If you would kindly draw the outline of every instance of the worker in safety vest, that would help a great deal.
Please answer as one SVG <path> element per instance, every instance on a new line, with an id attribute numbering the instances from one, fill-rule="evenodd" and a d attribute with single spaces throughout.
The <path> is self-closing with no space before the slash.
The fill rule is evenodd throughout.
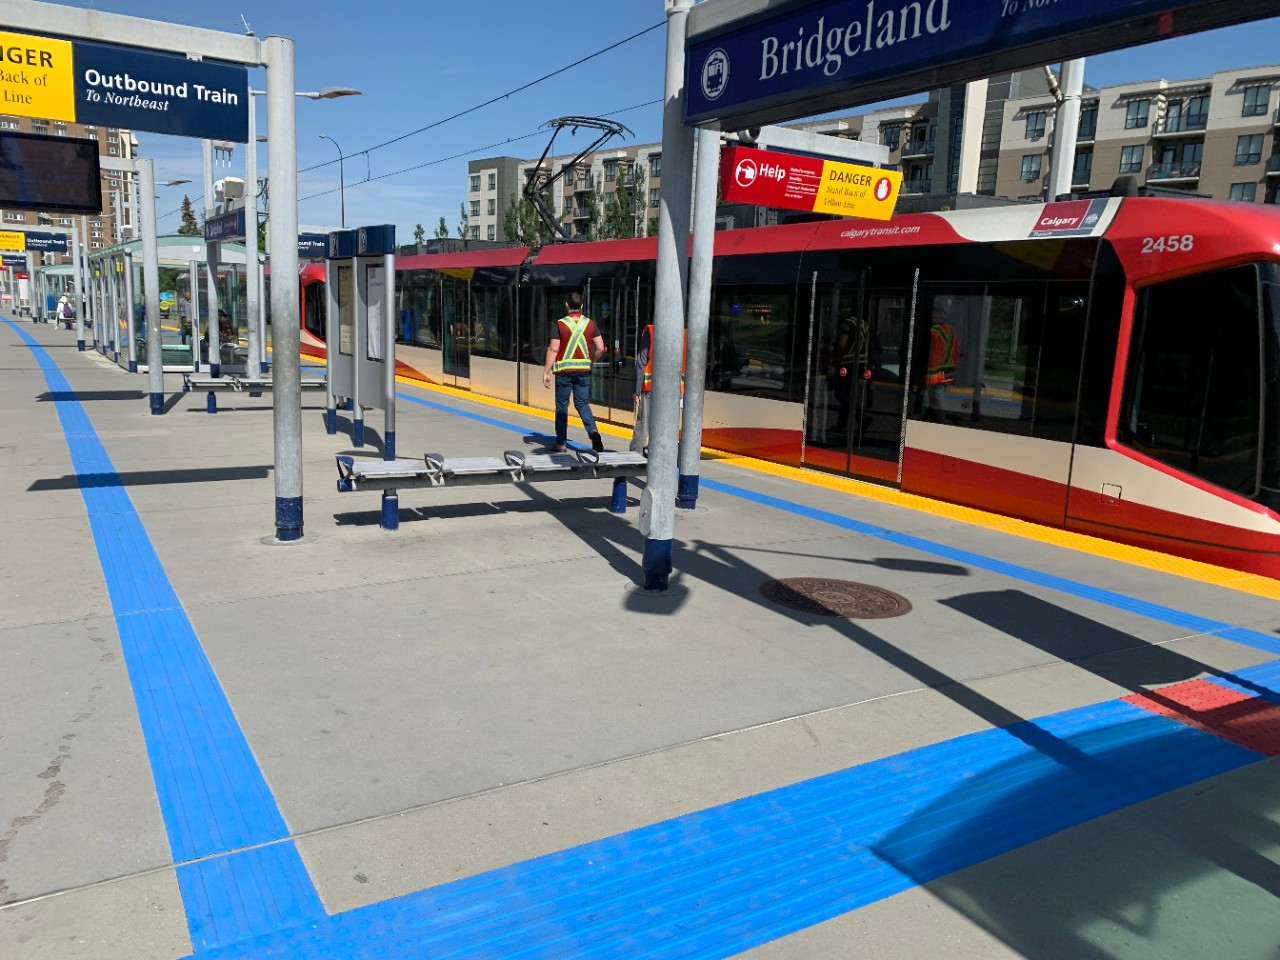
<path id="1" fill-rule="evenodd" d="M 633 452 L 645 453 L 649 443 L 650 405 L 653 371 L 654 326 L 649 323 L 641 333 L 636 358 L 636 384 L 634 397 L 635 423 L 630 448 Z M 686 332 L 682 356 L 681 373 L 681 395 L 684 389 L 685 359 L 687 355 L 687 334 Z"/>
<path id="2" fill-rule="evenodd" d="M 571 396 L 595 451 L 603 451 L 604 446 L 589 404 L 592 363 L 605 353 L 604 341 L 594 321 L 582 314 L 583 299 L 578 292 L 572 292 L 565 302 L 566 315 L 551 325 L 550 340 L 545 359 L 543 381 L 544 387 L 551 388 L 553 374 L 555 379 L 555 444 L 552 449 L 561 452 L 567 450 L 568 407 Z"/>
<path id="3" fill-rule="evenodd" d="M 832 351 L 832 364 L 829 378 L 838 409 L 835 431 L 837 441 L 842 443 L 846 440 L 852 411 L 855 404 L 864 412 L 868 405 L 868 386 L 871 376 L 869 330 L 867 322 L 853 313 L 840 321 Z"/>
<path id="4" fill-rule="evenodd" d="M 925 410 L 933 412 L 935 417 L 942 411 L 942 398 L 948 385 L 955 382 L 960 356 L 955 328 L 947 321 L 945 307 L 935 302 L 932 313 L 932 324 L 929 332 L 930 340 L 925 382 Z"/>

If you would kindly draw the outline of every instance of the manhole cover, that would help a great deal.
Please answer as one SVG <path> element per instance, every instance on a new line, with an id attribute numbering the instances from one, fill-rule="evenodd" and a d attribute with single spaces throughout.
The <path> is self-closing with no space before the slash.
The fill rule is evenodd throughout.
<path id="1" fill-rule="evenodd" d="M 905 614 L 913 608 L 906 598 L 893 592 L 869 585 L 845 580 L 810 577 L 801 577 L 767 581 L 761 588 L 761 592 L 769 599 L 782 605 L 815 615 L 861 619 L 889 618 Z"/>

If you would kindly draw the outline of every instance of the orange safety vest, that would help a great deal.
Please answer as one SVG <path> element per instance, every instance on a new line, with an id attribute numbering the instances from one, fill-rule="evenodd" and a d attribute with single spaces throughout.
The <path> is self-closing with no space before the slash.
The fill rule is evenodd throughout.
<path id="1" fill-rule="evenodd" d="M 591 319 L 579 314 L 571 314 L 557 321 L 560 344 L 560 349 L 553 367 L 554 373 L 589 372 L 592 368 L 590 349 L 587 334 L 593 323 Z"/>
<path id="2" fill-rule="evenodd" d="M 955 341 L 955 333 L 951 325 L 944 322 L 931 326 L 930 335 L 931 339 L 926 380 L 929 385 L 953 382 L 958 364 L 958 353 Z"/>
<path id="3" fill-rule="evenodd" d="M 654 331 L 653 324 L 648 324 L 645 329 L 649 339 L 649 351 L 645 366 L 643 377 L 642 392 L 651 392 L 654 351 Z M 684 389 L 684 379 L 687 354 L 687 332 L 685 332 L 682 350 L 681 377 L 681 393 Z"/>

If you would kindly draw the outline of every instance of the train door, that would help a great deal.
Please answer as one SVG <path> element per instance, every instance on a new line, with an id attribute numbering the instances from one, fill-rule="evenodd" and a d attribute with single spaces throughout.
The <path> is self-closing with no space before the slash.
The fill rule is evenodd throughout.
<path id="1" fill-rule="evenodd" d="M 865 276 L 857 283 L 824 283 L 815 274 L 810 340 L 802 463 L 880 482 L 899 482 L 904 406 L 904 380 L 908 366 L 904 359 L 910 356 L 910 291 L 869 287 Z"/>
<path id="2" fill-rule="evenodd" d="M 446 275 L 441 278 L 440 301 L 442 325 L 442 364 L 446 384 L 465 389 L 470 387 L 470 346 L 473 332 L 470 283 L 468 279 Z"/>
<path id="3" fill-rule="evenodd" d="M 605 357 L 593 365 L 591 401 L 598 417 L 609 420 L 625 419 L 633 408 L 635 343 L 637 339 L 639 280 L 615 279 L 588 282 L 586 312 L 596 323 L 606 347 Z"/>

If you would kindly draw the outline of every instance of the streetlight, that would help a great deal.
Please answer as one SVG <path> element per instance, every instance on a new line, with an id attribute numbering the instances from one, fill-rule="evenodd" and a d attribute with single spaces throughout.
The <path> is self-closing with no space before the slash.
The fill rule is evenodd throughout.
<path id="1" fill-rule="evenodd" d="M 342 149 L 335 139 L 322 133 L 319 137 L 333 143 L 339 152 L 340 184 L 340 210 L 341 228 L 345 230 L 345 185 L 343 165 L 344 154 Z"/>

